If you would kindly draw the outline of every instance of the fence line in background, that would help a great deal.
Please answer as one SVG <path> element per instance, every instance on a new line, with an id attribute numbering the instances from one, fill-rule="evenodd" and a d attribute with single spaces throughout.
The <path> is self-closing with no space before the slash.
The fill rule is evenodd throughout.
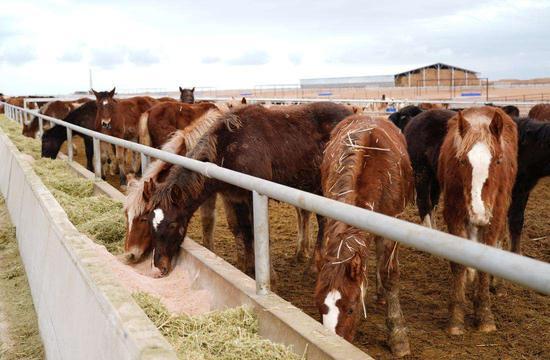
<path id="1" fill-rule="evenodd" d="M 415 224 L 299 190 L 224 168 L 211 163 L 203 162 L 107 135 L 18 107 L 4 103 L 9 118 L 21 122 L 25 113 L 35 115 L 43 119 L 90 137 L 94 138 L 94 163 L 96 176 L 100 177 L 101 172 L 99 140 L 171 163 L 253 192 L 254 241 L 257 291 L 261 295 L 269 291 L 269 254 L 268 209 L 265 205 L 268 198 L 275 199 L 348 224 L 417 249 L 485 272 L 546 294 L 550 295 L 550 264 L 519 255 Z"/>

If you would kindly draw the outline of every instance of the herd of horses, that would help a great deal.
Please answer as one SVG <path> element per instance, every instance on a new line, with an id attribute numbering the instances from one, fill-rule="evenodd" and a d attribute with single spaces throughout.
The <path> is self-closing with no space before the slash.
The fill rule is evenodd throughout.
<path id="1" fill-rule="evenodd" d="M 102 133 L 137 142 L 299 189 L 391 216 L 398 216 L 415 200 L 424 226 L 435 227 L 432 213 L 442 193 L 444 219 L 449 233 L 491 246 L 499 246 L 509 227 L 512 251 L 520 254 L 520 241 L 528 195 L 540 178 L 550 175 L 550 105 L 536 105 L 526 117 L 519 117 L 519 110 L 512 106 L 501 108 L 489 106 L 455 110 L 432 108 L 428 106 L 407 106 L 387 118 L 362 115 L 360 109 L 330 102 L 283 106 L 249 105 L 245 100 L 227 103 L 195 102 L 193 89 L 180 89 L 180 100 L 142 96 L 125 99 L 115 97 L 115 90 L 93 93 L 96 99 L 67 102 L 54 101 L 42 106 L 40 112 Z M 146 169 L 140 169 L 139 156 L 119 147 L 103 144 L 105 171 L 118 171 L 122 185 L 127 185 L 125 261 L 140 262 L 152 251 L 153 263 L 160 277 L 168 274 L 185 238 L 191 217 L 200 208 L 204 245 L 215 252 L 213 237 L 216 197 L 221 196 L 229 227 L 236 241 L 238 266 L 248 274 L 254 275 L 252 199 L 250 192 L 178 166 L 155 159 Z M 396 357 L 410 354 L 407 329 L 399 301 L 399 251 L 397 242 L 372 235 L 341 222 L 317 216 L 319 231 L 315 245 L 311 244 L 308 211 L 297 208 L 298 223 L 296 257 L 302 259 L 310 258 L 317 275 L 314 297 L 323 323 L 332 332 L 352 341 L 360 314 L 366 315 L 365 301 L 369 242 L 375 241 L 377 278 L 376 293 L 379 302 L 386 305 L 389 346 Z M 475 287 L 473 300 L 478 329 L 486 333 L 497 329 L 491 311 L 490 275 L 451 262 L 451 283 L 448 332 L 453 335 L 463 334 L 467 284 Z M 51 126 L 42 133 L 42 156 L 55 158 L 67 136 L 64 127 Z M 88 169 L 92 168 L 92 141 L 84 135 Z M 26 135 L 35 137 L 36 117 L 23 129 Z M 276 282 L 276 274 L 272 269 L 272 279 Z"/>

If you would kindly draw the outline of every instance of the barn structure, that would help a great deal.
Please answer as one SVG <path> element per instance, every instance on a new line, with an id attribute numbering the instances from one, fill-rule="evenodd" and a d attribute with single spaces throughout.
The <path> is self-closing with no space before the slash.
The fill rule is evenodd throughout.
<path id="1" fill-rule="evenodd" d="M 344 87 L 349 88 L 356 87 L 360 88 L 371 87 L 419 87 L 442 86 L 462 86 L 475 85 L 479 84 L 478 72 L 442 63 L 437 63 L 425 66 L 406 71 L 393 75 L 357 76 L 346 77 L 324 78 L 300 79 L 300 88 L 319 88 L 323 87 L 334 88 Z"/>
<path id="2" fill-rule="evenodd" d="M 478 73 L 474 71 L 442 63 L 437 63 L 425 66 L 399 73 L 394 75 L 394 82 L 396 87 L 409 87 L 450 86 L 466 86 L 476 84 L 479 82 Z"/>

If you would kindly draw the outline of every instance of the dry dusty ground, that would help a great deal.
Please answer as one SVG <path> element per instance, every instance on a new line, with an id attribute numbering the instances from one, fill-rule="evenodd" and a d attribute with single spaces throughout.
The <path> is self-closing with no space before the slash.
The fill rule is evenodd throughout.
<path id="1" fill-rule="evenodd" d="M 473 327 L 472 306 L 467 317 L 467 332 L 464 336 L 452 337 L 445 333 L 450 273 L 448 262 L 430 255 L 403 246 L 400 256 L 402 278 L 401 304 L 408 325 L 412 354 L 411 359 L 550 359 L 550 297 L 507 283 L 503 284 L 504 295 L 493 298 L 493 310 L 499 331 L 491 334 L 478 333 Z M 279 275 L 278 294 L 319 321 L 319 316 L 313 301 L 315 274 L 304 272 L 308 265 L 294 261 L 296 230 L 296 218 L 294 208 L 285 204 L 270 202 L 270 227 L 273 246 L 272 253 L 275 268 Z M 532 193 L 527 209 L 523 245 L 525 255 L 550 263 L 550 181 L 550 177 L 542 180 Z M 386 345 L 385 308 L 374 301 L 372 293 L 374 281 L 374 263 L 371 258 L 368 299 L 367 304 L 368 320 L 361 319 L 354 344 L 378 359 L 392 358 Z M 218 219 L 215 232 L 217 253 L 231 263 L 235 264 L 235 244 L 227 226 L 221 203 L 218 199 L 217 213 Z M 189 236 L 201 241 L 200 221 L 196 215 L 190 225 Z M 406 220 L 418 222 L 415 207 L 410 205 L 404 216 Z M 439 212 L 436 221 L 442 230 L 443 221 Z M 84 154 L 82 149 L 76 159 L 83 164 Z M 118 181 L 112 181 L 116 187 Z"/>

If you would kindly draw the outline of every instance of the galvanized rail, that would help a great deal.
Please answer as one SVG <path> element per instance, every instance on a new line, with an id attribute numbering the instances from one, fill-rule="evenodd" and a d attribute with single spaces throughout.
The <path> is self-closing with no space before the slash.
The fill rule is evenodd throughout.
<path id="1" fill-rule="evenodd" d="M 445 233 L 330 199 L 218 166 L 212 163 L 206 163 L 136 143 L 113 137 L 25 109 L 4 103 L 8 118 L 22 122 L 23 114 L 32 114 L 66 128 L 92 137 L 94 144 L 94 163 L 96 176 L 101 176 L 101 165 L 99 161 L 99 140 L 138 152 L 148 157 L 153 157 L 188 169 L 253 192 L 254 243 L 257 292 L 262 295 L 268 292 L 270 280 L 269 255 L 269 235 L 267 199 L 272 198 L 334 219 L 400 243 L 496 276 L 535 290 L 550 296 L 550 264 L 522 256 Z"/>

